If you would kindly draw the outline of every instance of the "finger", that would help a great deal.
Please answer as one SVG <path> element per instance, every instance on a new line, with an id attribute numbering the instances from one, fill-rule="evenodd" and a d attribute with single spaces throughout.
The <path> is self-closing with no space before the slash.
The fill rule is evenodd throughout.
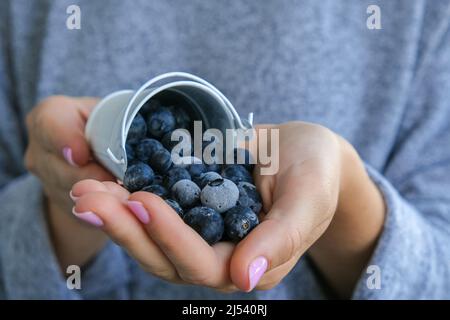
<path id="1" fill-rule="evenodd" d="M 254 179 L 257 190 L 259 190 L 263 205 L 262 210 L 265 213 L 269 212 L 272 204 L 273 202 L 272 195 L 274 187 L 275 180 L 273 176 L 266 176 L 255 174 L 254 175 Z"/>
<path id="2" fill-rule="evenodd" d="M 129 191 L 117 183 L 116 182 L 108 181 L 103 181 L 103 186 L 104 184 L 112 194 L 116 195 L 119 199 L 123 200 L 127 200 L 128 199 L 130 195 Z"/>
<path id="3" fill-rule="evenodd" d="M 140 223 L 117 197 L 107 192 L 91 192 L 80 197 L 74 208 L 74 215 L 81 219 L 96 225 L 106 232 L 115 242 L 125 248 L 129 254 L 135 258 L 143 267 L 147 271 L 157 276 L 167 280 L 177 279 L 177 274 L 175 269 L 169 260 L 154 242 L 150 238 Z"/>
<path id="4" fill-rule="evenodd" d="M 87 120 L 89 116 L 99 101 L 99 99 L 95 97 L 80 97 L 76 98 L 80 101 L 80 113 L 84 119 L 85 120 Z"/>
<path id="5" fill-rule="evenodd" d="M 34 116 L 31 121 L 32 133 L 37 135 L 39 142 L 45 149 L 61 156 L 70 164 L 74 166 L 84 166 L 91 158 L 89 146 L 84 136 L 84 131 L 87 117 L 97 100 L 93 98 L 74 98 L 62 96 L 48 98 L 38 106 L 36 111 L 33 111 Z"/>
<path id="6" fill-rule="evenodd" d="M 73 201 L 77 201 L 79 198 L 85 194 L 95 192 L 108 192 L 115 196 L 120 200 L 124 202 L 129 196 L 129 192 L 125 189 L 116 183 L 109 181 L 101 182 L 97 180 L 91 179 L 87 179 L 78 182 L 74 184 L 70 192 L 70 196 Z"/>
<path id="7" fill-rule="evenodd" d="M 76 182 L 87 179 L 94 179 L 100 181 L 114 181 L 114 177 L 100 165 L 94 162 L 91 162 L 81 168 L 76 168 L 70 165 L 63 160 L 59 156 L 49 152 L 44 152 L 36 159 L 38 170 L 34 170 L 39 177 L 44 181 L 51 179 L 52 183 L 50 184 L 61 188 L 64 190 L 70 190 Z"/>
<path id="8" fill-rule="evenodd" d="M 213 249 L 217 258 L 217 264 L 220 269 L 218 273 L 222 275 L 219 281 L 216 282 L 214 287 L 224 292 L 233 292 L 239 290 L 231 281 L 229 274 L 229 268 L 231 257 L 235 247 L 234 243 L 228 242 L 218 242 L 212 246 Z"/>
<path id="9" fill-rule="evenodd" d="M 268 290 L 273 288 L 278 285 L 297 263 L 302 254 L 299 253 L 291 258 L 289 261 L 277 267 L 266 272 L 262 277 L 254 289 L 261 290 Z"/>
<path id="10" fill-rule="evenodd" d="M 173 209 L 169 206 L 159 197 L 150 193 L 142 192 L 138 192 L 131 195 L 131 208 L 145 225 L 145 228 L 150 236 L 158 245 L 173 264 L 177 270 L 180 277 L 188 283 L 213 287 L 221 286 L 229 278 L 225 268 L 222 267 L 214 249 L 205 242 L 194 230 L 184 223 L 182 219 L 177 215 Z"/>
<path id="11" fill-rule="evenodd" d="M 277 186 L 274 196 L 274 202 L 267 215 L 261 223 L 242 241 L 238 244 L 231 260 L 230 272 L 233 283 L 242 290 L 249 291 L 254 288 L 265 273 L 287 262 L 294 256 L 303 254 L 312 242 L 316 240 L 330 222 L 334 209 L 328 205 L 334 202 L 329 199 L 331 193 L 327 191 L 328 187 L 326 182 L 317 183 L 312 177 L 321 177 L 316 175 L 306 176 L 301 170 L 293 169 L 284 176 L 279 177 L 281 186 Z"/>

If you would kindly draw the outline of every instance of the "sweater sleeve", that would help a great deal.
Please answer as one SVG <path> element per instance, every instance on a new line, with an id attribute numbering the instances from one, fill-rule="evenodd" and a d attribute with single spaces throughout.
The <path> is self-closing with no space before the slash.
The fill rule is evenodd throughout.
<path id="1" fill-rule="evenodd" d="M 376 170 L 367 164 L 367 171 L 384 196 L 387 209 L 384 228 L 369 265 L 378 267 L 364 272 L 354 292 L 353 299 L 450 299 L 450 213 L 450 53 L 449 10 L 446 18 L 432 34 L 423 34 L 428 40 L 426 47 L 421 49 L 421 58 L 412 84 L 410 97 L 406 107 L 403 121 L 397 137 L 396 143 L 384 168 Z M 374 285 L 374 269 L 380 276 L 379 286 Z"/>
<path id="2" fill-rule="evenodd" d="M 11 69 L 12 63 L 12 55 L 7 44 L 11 42 L 9 26 L 9 1 L 0 3 L 0 113 L 1 117 L 0 134 L 0 189 L 13 179 L 19 176 L 25 172 L 22 158 L 26 145 L 25 130 L 23 125 L 24 115 L 20 114 L 19 109 L 15 105 L 14 80 Z"/>

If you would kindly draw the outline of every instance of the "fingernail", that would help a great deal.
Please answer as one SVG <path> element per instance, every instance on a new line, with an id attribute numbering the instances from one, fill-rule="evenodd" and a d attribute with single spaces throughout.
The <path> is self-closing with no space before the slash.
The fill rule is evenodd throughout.
<path id="1" fill-rule="evenodd" d="M 146 224 L 150 221 L 150 217 L 148 212 L 147 211 L 144 207 L 142 203 L 137 201 L 128 201 L 127 204 L 129 208 L 134 214 L 142 223 Z"/>
<path id="2" fill-rule="evenodd" d="M 72 149 L 69 147 L 64 147 L 62 151 L 63 156 L 66 161 L 71 165 L 75 167 L 78 167 L 76 163 L 74 162 L 73 158 Z"/>
<path id="3" fill-rule="evenodd" d="M 69 195 L 73 202 L 75 202 L 80 198 L 75 196 L 74 196 L 72 192 L 72 189 L 69 193 Z"/>
<path id="4" fill-rule="evenodd" d="M 100 227 L 104 224 L 100 217 L 99 217 L 94 213 L 90 211 L 79 213 L 75 211 L 75 206 L 72 210 L 72 213 L 78 218 L 88 223 L 97 227 Z"/>
<path id="5" fill-rule="evenodd" d="M 259 257 L 252 261 L 249 267 L 249 279 L 250 287 L 249 291 L 251 291 L 255 288 L 262 276 L 265 272 L 267 268 L 268 264 L 267 259 L 263 257 Z"/>

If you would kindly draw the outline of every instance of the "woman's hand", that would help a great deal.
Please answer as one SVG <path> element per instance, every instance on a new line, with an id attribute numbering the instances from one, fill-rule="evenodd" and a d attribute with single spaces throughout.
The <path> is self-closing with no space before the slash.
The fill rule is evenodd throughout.
<path id="1" fill-rule="evenodd" d="M 260 167 L 255 168 L 255 181 L 264 201 L 264 213 L 260 223 L 248 236 L 235 246 L 230 243 L 219 243 L 211 247 L 193 230 L 182 221 L 178 216 L 163 200 L 152 194 L 141 192 L 132 193 L 126 201 L 126 191 L 118 186 L 114 190 L 95 180 L 82 181 L 73 186 L 72 193 L 79 198 L 73 211 L 77 215 L 97 216 L 102 223 L 101 228 L 128 251 L 147 271 L 168 281 L 201 285 L 225 291 L 237 290 L 268 289 L 278 284 L 295 265 L 300 257 L 309 249 L 315 262 L 333 287 L 343 296 L 349 295 L 370 254 L 382 226 L 384 211 L 381 195 L 368 177 L 360 159 L 348 143 L 327 129 L 316 125 L 298 122 L 268 127 L 279 131 L 279 146 L 279 171 L 275 175 L 267 176 L 258 175 Z M 340 258 L 348 259 L 343 264 Z"/>
<path id="2" fill-rule="evenodd" d="M 234 247 L 231 243 L 219 243 L 211 247 L 192 229 L 159 197 L 147 192 L 137 192 L 130 195 L 125 189 L 117 185 L 115 191 L 97 180 L 83 180 L 74 185 L 71 193 L 77 198 L 73 213 L 77 216 L 96 216 L 102 223 L 100 227 L 118 244 L 125 248 L 147 272 L 170 282 L 200 285 L 214 288 L 225 291 L 235 290 L 229 275 L 229 263 Z"/>
<path id="3" fill-rule="evenodd" d="M 48 219 L 53 241 L 57 255 L 63 268 L 69 264 L 75 264 L 82 265 L 99 250 L 105 242 L 106 237 L 98 230 L 81 223 L 70 214 L 73 203 L 69 196 L 72 185 L 78 181 L 89 178 L 93 178 L 101 181 L 114 180 L 112 176 L 99 165 L 92 161 L 89 146 L 84 137 L 84 130 L 87 117 L 98 100 L 93 98 L 76 98 L 61 96 L 52 96 L 39 103 L 27 116 L 27 123 L 29 143 L 26 151 L 25 160 L 26 167 L 42 181 L 46 199 Z"/>
<path id="4" fill-rule="evenodd" d="M 384 202 L 380 192 L 368 176 L 363 163 L 354 149 L 348 142 L 331 131 L 321 126 L 300 122 L 291 122 L 271 128 L 279 129 L 279 170 L 277 174 L 270 176 L 255 175 L 256 184 L 263 198 L 264 210 L 267 214 L 261 224 L 250 233 L 236 248 L 232 257 L 230 271 L 234 283 L 241 289 L 251 287 L 251 276 L 248 271 L 256 257 L 264 257 L 268 262 L 268 267 L 257 288 L 268 289 L 278 284 L 297 262 L 304 253 L 308 252 L 325 278 L 340 297 L 350 297 L 354 287 L 371 255 L 382 228 L 385 213 Z"/>

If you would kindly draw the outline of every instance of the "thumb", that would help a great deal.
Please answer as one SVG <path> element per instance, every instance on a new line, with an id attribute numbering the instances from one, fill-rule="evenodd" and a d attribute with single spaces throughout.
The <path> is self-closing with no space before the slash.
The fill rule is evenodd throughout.
<path id="1" fill-rule="evenodd" d="M 270 210 L 259 225 L 242 240 L 236 247 L 230 263 L 230 273 L 232 281 L 239 289 L 247 292 L 253 290 L 266 273 L 269 278 L 269 271 L 273 270 L 284 265 L 292 267 L 293 258 L 298 259 L 320 235 L 324 230 L 323 226 L 325 221 L 331 221 L 329 205 L 323 198 L 323 193 L 320 186 L 313 187 L 308 178 L 300 184 L 294 174 L 290 174 L 285 181 L 279 181 L 280 187 L 274 189 L 274 201 Z M 278 283 L 281 279 L 281 275 L 279 279 L 267 279 L 269 283 Z M 271 271 L 271 276 L 281 273 Z"/>
<path id="2" fill-rule="evenodd" d="M 299 230 L 294 227 L 294 224 L 289 223 L 290 219 L 279 219 L 274 216 L 279 216 L 272 210 L 265 219 L 253 230 L 249 233 L 245 239 L 238 244 L 233 254 L 230 264 L 230 275 L 233 283 L 240 289 L 247 292 L 254 289 L 261 279 L 263 275 L 287 262 L 300 251 L 301 240 Z"/>

